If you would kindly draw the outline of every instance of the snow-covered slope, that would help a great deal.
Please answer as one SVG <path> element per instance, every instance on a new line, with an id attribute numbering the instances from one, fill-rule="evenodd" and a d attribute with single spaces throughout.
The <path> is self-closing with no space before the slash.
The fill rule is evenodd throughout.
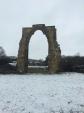
<path id="1" fill-rule="evenodd" d="M 34 75 L 36 74 L 30 75 L 0 75 L 0 113 L 58 113 L 64 111 L 64 113 L 69 113 L 67 112 L 72 110 L 71 109 L 74 111 L 80 111 L 80 113 L 84 113 L 84 74 L 70 73 L 65 73 L 67 74 L 47 75 L 40 75 L 42 74 Z"/>

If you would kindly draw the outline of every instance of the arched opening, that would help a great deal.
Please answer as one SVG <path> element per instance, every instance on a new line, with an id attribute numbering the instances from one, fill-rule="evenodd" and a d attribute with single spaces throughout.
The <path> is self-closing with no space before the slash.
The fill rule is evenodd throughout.
<path id="1" fill-rule="evenodd" d="M 46 66 L 47 65 L 46 62 L 46 58 L 48 55 L 48 42 L 47 38 L 45 34 L 43 34 L 43 32 L 39 30 L 38 30 L 31 36 L 30 40 L 29 45 L 28 49 L 29 47 L 28 54 L 28 58 L 29 64 L 27 65 L 32 66 Z"/>

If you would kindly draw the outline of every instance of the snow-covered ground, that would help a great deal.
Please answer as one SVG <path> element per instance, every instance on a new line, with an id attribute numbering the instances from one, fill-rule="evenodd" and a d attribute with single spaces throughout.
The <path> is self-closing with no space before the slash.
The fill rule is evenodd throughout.
<path id="1" fill-rule="evenodd" d="M 69 113 L 67 112 L 72 110 L 71 109 L 76 113 L 76 111 L 80 111 L 80 113 L 84 113 L 84 74 L 71 73 L 67 73 L 65 74 L 46 75 L 37 74 L 39 75 L 32 74 L 26 75 L 0 75 L 0 113 L 60 113 L 58 112 L 62 113 L 62 109 L 64 112 L 65 113 Z"/>

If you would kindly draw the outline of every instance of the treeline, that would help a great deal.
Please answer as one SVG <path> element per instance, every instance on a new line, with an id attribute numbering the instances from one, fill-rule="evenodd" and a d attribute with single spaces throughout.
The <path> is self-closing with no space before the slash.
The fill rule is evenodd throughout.
<path id="1" fill-rule="evenodd" d="M 61 59 L 61 67 L 62 71 L 76 72 L 84 72 L 84 56 L 62 56 Z"/>
<path id="2" fill-rule="evenodd" d="M 14 56 L 7 56 L 4 49 L 1 47 L 0 48 L 0 65 L 4 65 L 9 63 L 13 63 L 11 62 L 16 61 L 16 57 Z"/>
<path id="3" fill-rule="evenodd" d="M 61 63 L 60 68 L 62 72 L 80 72 L 84 73 L 84 57 L 82 56 L 62 56 L 61 59 Z M 17 68 L 15 66 L 11 65 L 12 63 L 13 65 L 14 61 L 15 63 L 17 58 L 12 56 L 13 57 L 9 56 L 10 57 L 6 56 L 4 57 L 0 57 L 0 70 L 2 66 L 5 70 L 5 68 L 8 69 L 6 68 L 10 69 L 10 67 L 15 68 L 13 67 Z M 48 60 L 42 61 L 36 61 L 38 60 L 35 61 L 31 59 L 31 61 L 29 58 L 29 65 L 32 66 L 47 66 L 48 64 Z"/>
<path id="4" fill-rule="evenodd" d="M 80 72 L 84 73 L 84 56 L 61 56 L 61 63 L 60 68 L 62 72 Z M 3 48 L 1 46 L 0 48 L 0 72 L 5 72 L 6 74 L 6 70 L 8 72 L 12 71 L 16 71 L 16 65 L 10 65 L 16 63 L 17 57 L 13 56 L 6 56 L 6 54 Z M 28 62 L 29 64 L 27 65 L 34 66 L 47 66 L 48 64 L 48 56 L 47 56 L 45 61 L 41 60 L 37 60 L 29 59 Z"/>
<path id="5" fill-rule="evenodd" d="M 16 61 L 17 58 L 12 56 L 2 56 L 4 57 L 0 57 L 0 65 L 4 65 L 10 63 L 14 63 L 12 62 Z"/>
<path id="6" fill-rule="evenodd" d="M 0 73 L 4 74 L 11 73 L 16 73 L 16 66 L 9 64 L 12 63 L 15 61 L 16 61 L 16 57 L 11 56 L 7 56 L 4 49 L 1 47 L 0 48 Z"/>
<path id="7" fill-rule="evenodd" d="M 84 56 L 78 56 L 80 55 L 76 56 L 78 55 L 74 56 L 63 56 L 65 55 L 61 56 L 61 63 L 60 68 L 62 72 L 80 72 L 84 73 Z M 45 65 L 48 65 L 48 56 L 47 56 L 45 61 Z"/>

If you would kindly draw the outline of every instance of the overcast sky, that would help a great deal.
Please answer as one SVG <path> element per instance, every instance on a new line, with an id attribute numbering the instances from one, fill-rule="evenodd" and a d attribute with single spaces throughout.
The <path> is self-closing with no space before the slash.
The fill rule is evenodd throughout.
<path id="1" fill-rule="evenodd" d="M 57 30 L 57 39 L 59 43 L 61 48 L 62 54 L 67 55 L 73 55 L 79 52 L 81 54 L 79 55 L 84 55 L 84 0 L 0 0 L 0 46 L 4 46 L 3 47 L 6 51 L 7 55 L 17 55 L 18 52 L 19 42 L 21 38 L 22 34 L 22 27 L 30 27 L 34 24 L 45 24 L 49 26 L 50 25 L 55 25 L 55 26 Z M 30 50 L 30 57 L 32 56 L 37 57 L 39 53 L 39 57 L 45 57 L 47 53 L 47 43 L 46 38 L 41 31 L 37 31 L 31 38 L 30 47 L 29 52 Z"/>

